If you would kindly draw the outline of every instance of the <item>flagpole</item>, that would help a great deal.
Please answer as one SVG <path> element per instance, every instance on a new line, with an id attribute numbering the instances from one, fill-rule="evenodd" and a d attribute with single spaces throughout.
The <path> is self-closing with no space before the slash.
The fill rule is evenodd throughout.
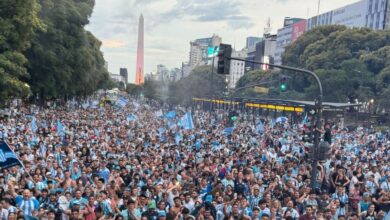
<path id="1" fill-rule="evenodd" d="M 20 160 L 15 152 L 10 146 L 6 140 L 4 138 L 4 142 L 9 148 L 12 152 L 17 158 L 16 158 L 19 162 L 22 167 L 22 168 L 27 174 L 30 178 L 33 183 L 35 184 L 35 182 L 29 172 L 27 172 L 27 170 L 24 165 L 22 161 Z"/>

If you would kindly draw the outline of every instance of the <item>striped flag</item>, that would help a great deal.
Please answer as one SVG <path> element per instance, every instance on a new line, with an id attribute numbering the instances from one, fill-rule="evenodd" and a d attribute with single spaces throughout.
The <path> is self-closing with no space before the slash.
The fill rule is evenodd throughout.
<path id="1" fill-rule="evenodd" d="M 187 112 L 180 120 L 180 126 L 184 129 L 194 129 L 194 124 L 192 118 L 192 116 L 190 112 Z"/>

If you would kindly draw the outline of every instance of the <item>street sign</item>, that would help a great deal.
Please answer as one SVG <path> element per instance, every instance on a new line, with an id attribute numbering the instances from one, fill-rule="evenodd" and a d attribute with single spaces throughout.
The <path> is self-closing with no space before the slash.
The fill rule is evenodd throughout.
<path id="1" fill-rule="evenodd" d="M 269 90 L 269 88 L 255 86 L 254 89 L 255 92 L 264 94 L 268 94 Z"/>

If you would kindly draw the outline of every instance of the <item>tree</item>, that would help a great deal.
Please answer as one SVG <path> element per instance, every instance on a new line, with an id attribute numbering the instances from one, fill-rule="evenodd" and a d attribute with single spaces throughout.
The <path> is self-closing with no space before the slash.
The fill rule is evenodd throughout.
<path id="1" fill-rule="evenodd" d="M 131 83 L 128 83 L 126 87 L 126 92 L 131 95 L 135 96 L 139 96 L 142 92 L 142 86 Z"/>
<path id="2" fill-rule="evenodd" d="M 31 75 L 29 82 L 32 86 L 32 90 L 35 96 L 39 96 L 43 100 L 51 97 L 66 98 L 76 96 L 86 96 L 101 88 L 107 88 L 112 85 L 107 71 L 104 67 L 105 62 L 102 54 L 100 50 L 101 42 L 93 36 L 93 34 L 85 30 L 85 25 L 88 24 L 94 5 L 94 0 L 63 0 L 59 1 L 51 0 L 40 0 L 41 10 L 39 14 L 40 18 L 45 24 L 47 28 L 38 32 L 36 36 L 32 41 L 32 47 L 25 53 L 29 61 L 28 69 Z"/>
<path id="3" fill-rule="evenodd" d="M 347 28 L 343 26 L 333 26 L 319 27 L 307 32 L 292 44 L 286 48 L 285 52 L 282 57 L 283 64 L 311 70 L 318 74 L 323 85 L 325 101 L 344 102 L 353 102 L 357 99 L 362 102 L 372 99 L 379 99 L 378 105 L 388 100 L 383 98 L 387 92 L 387 72 L 386 68 L 389 67 L 390 49 L 390 31 L 375 31 L 365 28 Z M 291 89 L 304 94 L 306 99 L 312 99 L 318 96 L 318 89 L 314 80 L 310 76 L 296 75 L 293 76 Z"/>
<path id="4" fill-rule="evenodd" d="M 26 68 L 27 60 L 23 53 L 30 46 L 30 42 L 37 29 L 44 29 L 43 25 L 38 17 L 39 6 L 35 0 L 20 0 L 18 1 L 0 1 L 0 81 L 0 98 L 6 98 L 10 96 L 24 96 L 29 94 L 30 90 L 29 86 L 24 82 L 29 76 Z"/>

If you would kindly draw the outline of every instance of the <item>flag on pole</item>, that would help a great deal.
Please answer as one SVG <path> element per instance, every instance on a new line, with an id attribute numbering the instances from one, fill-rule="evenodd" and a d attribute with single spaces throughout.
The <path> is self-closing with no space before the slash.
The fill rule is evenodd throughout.
<path id="1" fill-rule="evenodd" d="M 164 118 L 173 119 L 176 117 L 176 111 L 170 111 L 164 115 Z"/>
<path id="2" fill-rule="evenodd" d="M 302 128 L 306 126 L 307 122 L 307 112 L 305 116 L 306 117 L 304 117 L 302 122 L 300 126 Z"/>
<path id="3" fill-rule="evenodd" d="M 0 141 L 0 168 L 8 168 L 16 166 L 22 166 L 23 168 L 23 165 L 16 155 L 11 149 L 5 141 Z"/>
<path id="4" fill-rule="evenodd" d="M 182 128 L 185 129 L 194 129 L 194 124 L 192 118 L 192 116 L 190 112 L 188 112 L 183 116 L 182 116 L 179 123 Z"/>

